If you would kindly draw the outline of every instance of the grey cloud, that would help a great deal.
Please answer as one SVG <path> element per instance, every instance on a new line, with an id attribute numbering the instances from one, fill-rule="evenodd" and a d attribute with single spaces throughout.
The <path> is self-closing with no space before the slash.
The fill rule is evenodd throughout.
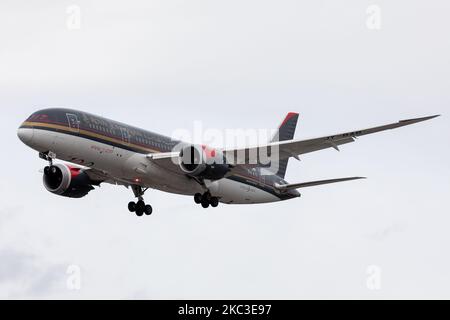
<path id="1" fill-rule="evenodd" d="M 21 283 L 21 285 L 7 293 L 10 298 L 41 297 L 50 294 L 53 290 L 64 288 L 65 270 L 63 265 L 52 265 L 45 262 L 32 254 L 24 253 L 9 249 L 0 249 L 0 287 L 4 287 L 10 284 Z"/>
<path id="2" fill-rule="evenodd" d="M 369 238 L 376 240 L 385 240 L 395 234 L 401 233 L 405 231 L 407 228 L 407 224 L 405 223 L 394 223 L 373 233 L 369 234 Z"/>

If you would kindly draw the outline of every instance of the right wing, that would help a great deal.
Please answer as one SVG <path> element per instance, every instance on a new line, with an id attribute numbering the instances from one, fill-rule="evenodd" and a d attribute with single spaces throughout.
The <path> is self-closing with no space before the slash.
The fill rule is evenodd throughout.
<path id="1" fill-rule="evenodd" d="M 180 152 L 168 152 L 164 153 L 155 153 L 146 155 L 146 158 L 154 164 L 158 166 L 163 169 L 170 171 L 172 173 L 180 175 L 185 175 L 185 174 L 181 169 L 179 165 L 178 165 L 181 160 L 180 157 Z"/>
<path id="2" fill-rule="evenodd" d="M 131 184 L 129 182 L 117 179 L 106 172 L 88 167 L 82 167 L 83 173 L 84 171 L 95 185 L 100 185 L 100 183 L 106 183 L 116 185 L 122 185 L 128 188 Z"/>

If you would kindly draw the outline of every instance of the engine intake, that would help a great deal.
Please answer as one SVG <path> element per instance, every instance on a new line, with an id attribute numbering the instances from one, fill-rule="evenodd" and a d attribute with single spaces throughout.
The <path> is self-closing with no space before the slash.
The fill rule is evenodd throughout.
<path id="1" fill-rule="evenodd" d="M 230 166 L 226 164 L 226 160 L 222 152 L 203 146 L 197 146 L 191 145 L 182 149 L 180 153 L 180 167 L 183 172 L 192 177 L 200 177 L 205 179 L 216 180 L 222 179 L 230 170 Z"/>
<path id="2" fill-rule="evenodd" d="M 80 198 L 85 196 L 92 190 L 94 189 L 93 184 L 89 177 L 81 168 L 73 167 L 62 164 L 55 164 L 57 165 L 48 166 L 44 168 L 43 182 L 46 189 L 50 192 L 61 196 L 73 198 Z"/>

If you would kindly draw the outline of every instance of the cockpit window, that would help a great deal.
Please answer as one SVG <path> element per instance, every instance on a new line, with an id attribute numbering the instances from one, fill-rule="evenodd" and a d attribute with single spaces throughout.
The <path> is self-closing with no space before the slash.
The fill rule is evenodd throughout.
<path id="1" fill-rule="evenodd" d="M 50 120 L 48 115 L 47 114 L 39 113 L 34 113 L 36 114 L 32 114 L 29 118 L 28 121 L 41 122 L 48 122 Z"/>

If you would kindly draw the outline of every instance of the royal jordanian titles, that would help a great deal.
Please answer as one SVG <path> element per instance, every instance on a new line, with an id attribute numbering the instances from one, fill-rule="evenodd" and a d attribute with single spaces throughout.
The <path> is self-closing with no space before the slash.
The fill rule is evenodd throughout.
<path id="1" fill-rule="evenodd" d="M 289 113 L 280 126 L 272 141 L 260 146 L 235 149 L 213 149 L 204 145 L 196 145 L 174 140 L 168 137 L 81 111 L 59 108 L 52 108 L 38 111 L 32 114 L 18 129 L 18 136 L 22 142 L 38 152 L 40 157 L 48 162 L 43 173 L 43 184 L 48 191 L 61 196 L 75 198 L 84 197 L 97 186 L 104 183 L 124 186 L 132 190 L 137 202 L 132 201 L 128 205 L 128 210 L 140 216 L 152 214 L 153 208 L 144 202 L 144 194 L 149 188 L 180 195 L 192 196 L 195 202 L 204 208 L 217 207 L 219 203 L 230 204 L 248 204 L 269 203 L 299 198 L 300 194 L 297 189 L 365 178 L 354 177 L 290 184 L 285 179 L 289 158 L 299 159 L 301 155 L 329 148 L 338 150 L 341 145 L 351 143 L 361 136 L 410 125 L 437 117 L 433 116 L 404 120 L 391 124 L 306 140 L 294 140 L 299 114 Z M 260 151 L 267 149 L 271 159 L 276 159 L 276 171 L 269 172 L 267 163 L 261 164 Z M 62 163 L 54 163 L 55 159 L 62 160 Z M 272 154 L 276 149 L 276 157 Z"/>

